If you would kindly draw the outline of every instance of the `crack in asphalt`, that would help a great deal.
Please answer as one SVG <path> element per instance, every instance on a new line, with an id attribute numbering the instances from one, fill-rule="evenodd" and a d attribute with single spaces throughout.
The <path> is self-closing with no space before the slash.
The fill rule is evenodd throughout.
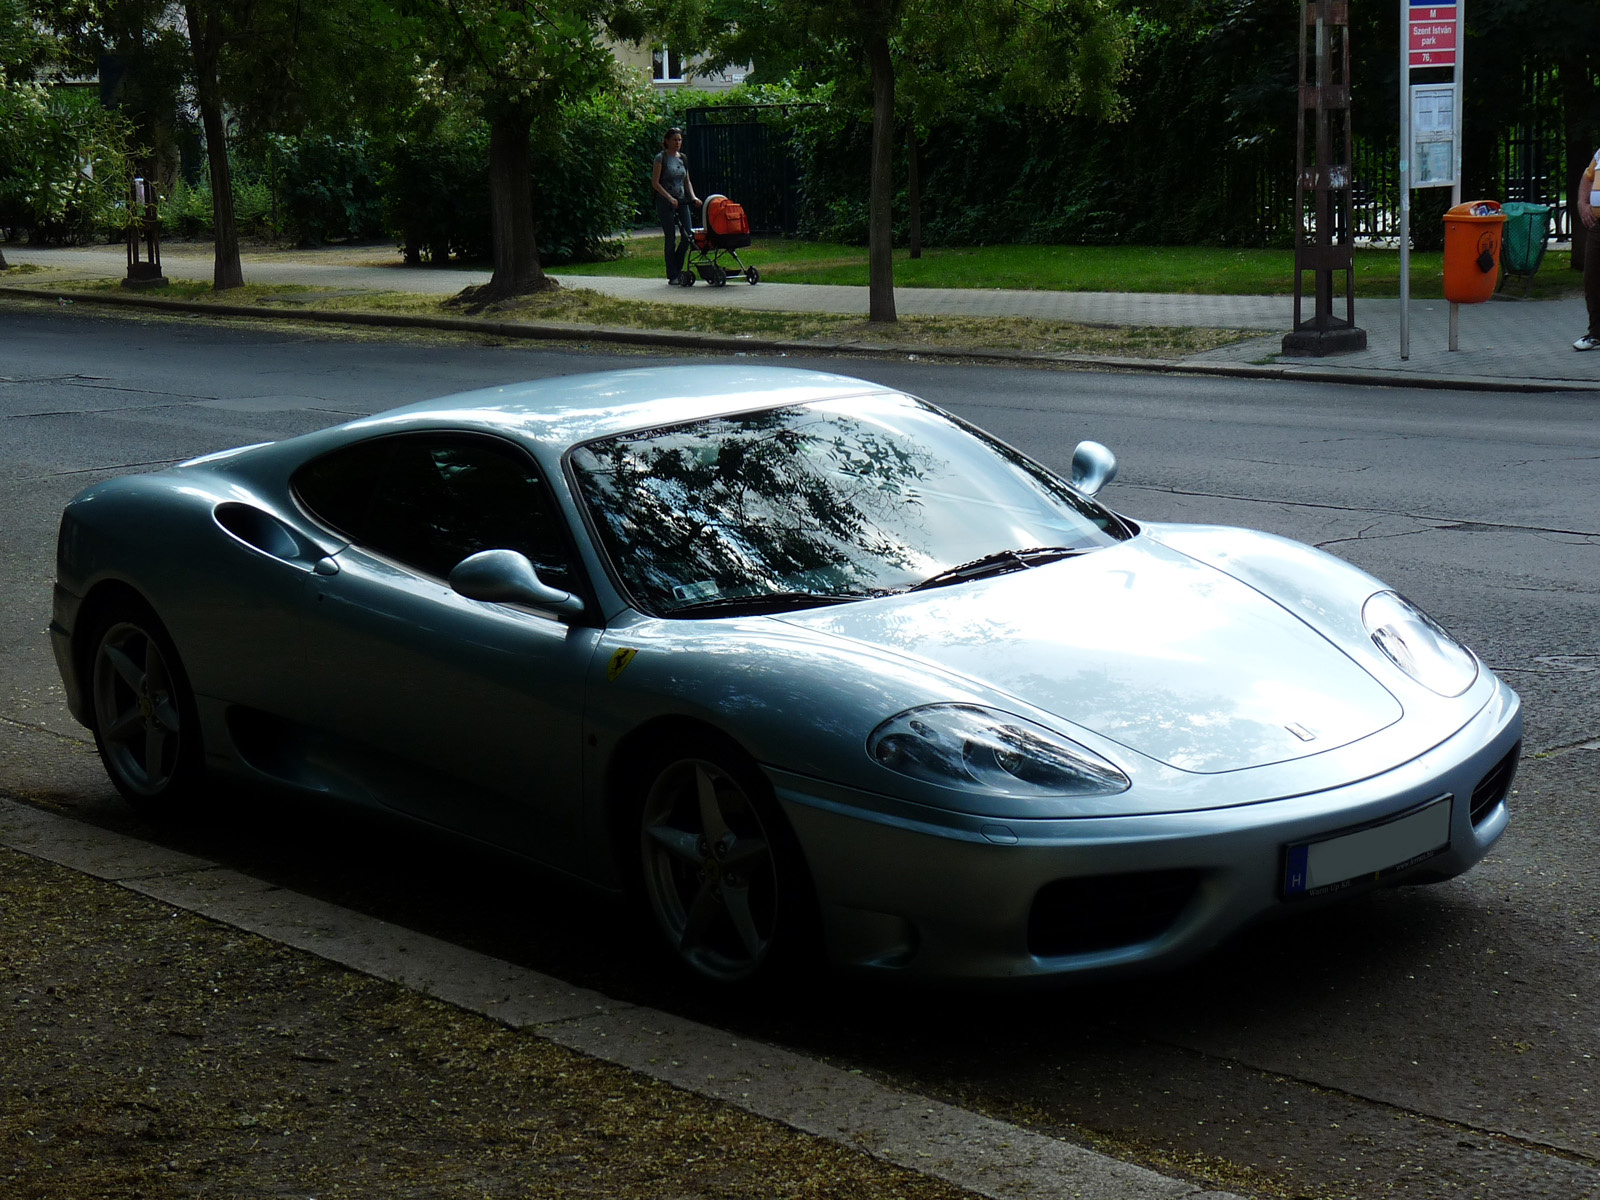
<path id="1" fill-rule="evenodd" d="M 150 388 L 142 388 L 114 382 L 112 377 L 73 374 L 71 375 L 31 377 L 0 377 L 0 383 L 17 384 L 74 384 L 88 389 L 171 397 L 187 400 L 218 399 L 211 396 L 197 396 L 186 393 L 177 393 Z"/>
<path id="2" fill-rule="evenodd" d="M 1373 469 L 1373 464 L 1364 464 L 1351 466 L 1328 463 L 1306 462 L 1301 461 L 1289 462 L 1280 460 L 1245 458 L 1236 458 L 1225 461 L 1294 468 L 1292 469 L 1317 468 L 1352 474 L 1365 472 Z"/>
<path id="3" fill-rule="evenodd" d="M 173 392 L 150 388 L 135 387 L 124 384 L 108 384 L 88 383 L 83 386 L 93 390 L 106 390 L 126 393 L 172 397 L 182 400 L 194 401 L 215 400 L 221 397 Z"/>
<path id="4" fill-rule="evenodd" d="M 140 467 L 154 467 L 174 465 L 186 461 L 186 458 L 171 458 L 167 459 L 108 465 L 51 472 L 45 478 L 53 478 L 120 470 L 128 470 Z"/>
<path id="5" fill-rule="evenodd" d="M 1585 740 L 1539 750 L 1533 753 L 1531 757 L 1541 759 L 1559 757 L 1579 751 L 1600 751 L 1600 736 Z"/>
<path id="6" fill-rule="evenodd" d="M 67 417 L 124 413 L 145 413 L 161 410 L 188 407 L 186 403 L 151 403 L 153 404 L 122 406 L 94 409 L 53 410 L 27 413 L 5 414 L 4 420 L 34 419 L 44 417 Z"/>
<path id="7" fill-rule="evenodd" d="M 1600 538 L 1600 532 L 1528 525 L 1508 522 L 1485 522 L 1465 520 L 1460 518 L 1399 510 L 1277 498 L 1270 498 L 1154 485 L 1126 484 L 1120 485 L 1129 490 L 1202 498 L 1226 499 L 1235 501 L 1379 516 L 1398 517 L 1431 524 L 1434 530 L 1455 528 L 1467 531 L 1510 531 L 1567 535 L 1585 538 Z"/>
<path id="8" fill-rule="evenodd" d="M 93 744 L 86 739 L 64 734 L 35 723 L 22 721 L 0 714 L 0 724 L 8 725 L 20 729 L 41 733 L 59 740 L 77 745 L 86 746 Z"/>
<path id="9" fill-rule="evenodd" d="M 0 376 L 0 383 L 13 384 L 37 384 L 84 381 L 107 381 L 113 378 L 76 374 L 48 376 L 24 376 L 16 377 Z"/>
<path id="10" fill-rule="evenodd" d="M 1414 536 L 1420 533 L 1433 532 L 1437 527 L 1432 526 L 1395 533 L 1388 533 L 1369 536 L 1369 531 L 1377 527 L 1378 521 L 1373 524 L 1365 527 L 1357 532 L 1354 536 L 1329 539 L 1314 543 L 1315 548 L 1322 548 L 1346 542 L 1361 541 L 1383 540 Z"/>
<path id="11" fill-rule="evenodd" d="M 1149 1039 L 1150 1043 L 1213 1062 L 1236 1065 L 1266 1080 L 1289 1083 L 1416 1120 L 1444 1129 L 1473 1134 L 1505 1145 L 1587 1166 L 1600 1167 L 1600 1156 L 1541 1141 L 1537 1139 L 1426 1112 L 1313 1079 L 1263 1067 L 1230 1056 L 1218 1055 L 1167 1039 Z M 1596 739 L 1596 746 L 1600 748 L 1600 739 Z"/>
<path id="12" fill-rule="evenodd" d="M 1498 589 L 1509 592 L 1519 592 L 1563 596 L 1592 594 L 1593 589 L 1579 586 L 1541 586 L 1502 584 Z"/>
<path id="13" fill-rule="evenodd" d="M 1600 543 L 1596 541 L 1596 535 L 1572 535 L 1568 534 L 1552 535 L 1539 531 L 1534 535 L 1541 540 L 1545 540 L 1557 545 L 1568 546 L 1594 546 Z M 1562 540 L 1576 536 L 1580 540 Z"/>

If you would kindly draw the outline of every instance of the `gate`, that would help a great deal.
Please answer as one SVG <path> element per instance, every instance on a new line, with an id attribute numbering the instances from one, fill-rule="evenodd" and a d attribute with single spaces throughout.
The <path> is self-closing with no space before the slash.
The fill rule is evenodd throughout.
<path id="1" fill-rule="evenodd" d="M 689 110 L 686 115 L 685 152 L 697 193 L 703 198 L 720 192 L 744 206 L 754 234 L 793 234 L 797 229 L 795 166 L 782 130 L 756 118 L 761 111 L 780 113 L 788 106 L 731 105 Z"/>

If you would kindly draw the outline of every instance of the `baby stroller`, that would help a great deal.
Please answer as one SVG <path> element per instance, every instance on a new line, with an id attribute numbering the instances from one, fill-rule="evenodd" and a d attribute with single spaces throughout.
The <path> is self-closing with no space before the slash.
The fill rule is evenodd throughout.
<path id="1" fill-rule="evenodd" d="M 731 273 L 741 273 L 750 285 L 758 284 L 760 276 L 756 267 L 743 264 L 737 253 L 737 248 L 751 245 L 748 219 L 742 206 L 721 194 L 714 194 L 706 198 L 703 217 L 704 227 L 693 230 L 693 238 L 678 282 L 683 286 L 692 286 L 697 271 L 700 278 L 714 287 L 724 287 Z M 736 266 L 734 272 L 729 269 L 724 259 L 731 259 Z"/>

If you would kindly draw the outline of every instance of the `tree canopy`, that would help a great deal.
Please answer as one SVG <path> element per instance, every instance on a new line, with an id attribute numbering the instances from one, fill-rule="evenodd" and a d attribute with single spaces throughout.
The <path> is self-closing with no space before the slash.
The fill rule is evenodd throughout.
<path id="1" fill-rule="evenodd" d="M 896 121 L 906 106 L 925 118 L 978 93 L 1002 96 L 1049 110 L 1114 113 L 1128 48 L 1127 19 L 1107 0 L 968 0 L 958 5 L 942 0 L 725 0 L 707 14 L 712 65 L 752 62 L 757 80 L 791 74 L 803 81 L 831 80 L 841 102 L 872 108 L 871 198 L 869 204 L 869 319 L 895 321 L 891 217 L 893 151 Z"/>
<path id="2" fill-rule="evenodd" d="M 584 96 L 606 85 L 613 77 L 613 60 L 598 38 L 607 20 L 627 27 L 631 10 L 593 0 L 559 0 L 550 4 L 526 0 L 398 0 L 388 15 L 398 46 L 421 65 L 419 81 L 425 93 L 450 94 L 488 123 L 490 135 L 490 195 L 493 236 L 493 274 L 489 283 L 462 296 L 464 302 L 477 306 L 521 292 L 542 290 L 551 286 L 539 262 L 532 206 L 530 141 L 536 121 L 551 117 L 562 102 Z"/>

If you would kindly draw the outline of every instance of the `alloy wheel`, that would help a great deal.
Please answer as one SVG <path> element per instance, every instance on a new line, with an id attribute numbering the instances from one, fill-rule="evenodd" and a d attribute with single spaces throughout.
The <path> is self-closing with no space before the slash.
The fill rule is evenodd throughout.
<path id="1" fill-rule="evenodd" d="M 128 790 L 140 796 L 158 796 L 171 786 L 180 768 L 182 728 L 181 708 L 171 669 L 156 639 L 137 624 L 125 622 L 110 625 L 99 642 L 93 667 L 93 700 L 97 731 L 106 765 Z"/>
<path id="2" fill-rule="evenodd" d="M 731 772 L 712 761 L 697 758 L 676 761 L 659 772 L 644 802 L 640 831 L 645 888 L 660 925 L 681 959 L 700 974 L 720 982 L 736 982 L 756 973 L 770 954 L 780 915 L 780 885 L 769 832 L 749 794 Z"/>

